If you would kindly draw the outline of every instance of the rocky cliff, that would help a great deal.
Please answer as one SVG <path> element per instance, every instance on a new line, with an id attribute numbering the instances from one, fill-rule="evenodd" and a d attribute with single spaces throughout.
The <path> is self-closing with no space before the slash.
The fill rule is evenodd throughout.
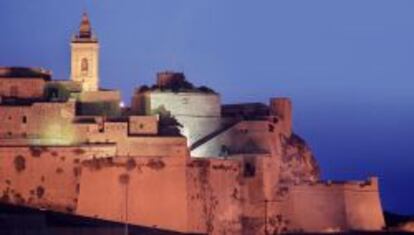
<path id="1" fill-rule="evenodd" d="M 281 186 L 286 185 L 305 182 L 314 182 L 320 180 L 320 170 L 317 162 L 310 148 L 306 142 L 298 135 L 293 133 L 289 138 L 283 135 L 280 135 L 281 141 L 282 153 L 280 169 L 280 173 L 279 182 Z"/>

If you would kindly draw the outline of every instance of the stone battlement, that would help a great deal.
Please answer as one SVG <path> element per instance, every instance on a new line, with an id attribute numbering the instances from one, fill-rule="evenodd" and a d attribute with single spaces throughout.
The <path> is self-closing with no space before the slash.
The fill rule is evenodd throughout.
<path id="1" fill-rule="evenodd" d="M 326 189 L 330 190 L 333 188 L 340 188 L 346 190 L 374 190 L 378 191 L 378 177 L 371 177 L 366 180 L 360 181 L 333 181 L 329 180 L 325 181 L 309 182 L 303 182 L 299 184 L 294 185 L 294 188 L 298 190 L 306 189 L 310 187 L 321 189 Z"/>

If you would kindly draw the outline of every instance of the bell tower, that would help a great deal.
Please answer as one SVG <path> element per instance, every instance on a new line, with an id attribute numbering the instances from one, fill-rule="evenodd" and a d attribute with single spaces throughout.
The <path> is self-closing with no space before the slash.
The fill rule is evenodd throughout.
<path id="1" fill-rule="evenodd" d="M 80 83 L 83 91 L 95 91 L 99 90 L 99 44 L 97 39 L 93 33 L 89 19 L 86 13 L 83 13 L 82 20 L 78 31 L 74 36 L 71 42 L 71 80 Z"/>

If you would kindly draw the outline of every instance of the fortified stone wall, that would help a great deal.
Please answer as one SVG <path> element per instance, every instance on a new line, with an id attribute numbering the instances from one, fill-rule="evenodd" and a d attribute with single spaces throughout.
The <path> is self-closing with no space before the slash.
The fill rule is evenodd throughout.
<path id="1" fill-rule="evenodd" d="M 45 138 L 66 139 L 68 140 L 74 138 L 72 135 L 72 127 L 70 123 L 75 114 L 74 102 L 69 102 L 67 103 L 36 103 L 26 106 L 0 106 L 0 112 L 4 118 L 2 122 L 0 122 L 0 134 L 1 138 L 24 138 L 32 136 L 41 136 Z"/>
<path id="2" fill-rule="evenodd" d="M 175 157 L 161 157 L 151 158 L 141 157 L 92 160 L 85 162 L 82 171 L 82 178 L 80 184 L 80 193 L 76 214 L 120 222 L 128 222 L 137 225 L 184 232 L 188 232 L 188 212 L 186 174 L 185 170 L 187 158 L 183 156 L 176 155 Z"/>
<path id="3" fill-rule="evenodd" d="M 179 128 L 181 132 L 187 139 L 188 146 L 191 148 L 199 143 L 201 143 L 211 135 L 218 131 L 225 129 L 234 122 L 232 119 L 216 117 L 207 117 L 199 116 L 201 117 L 187 116 L 178 115 L 174 117 L 183 126 Z M 193 155 L 191 156 L 198 157 L 205 157 L 208 155 L 197 155 L 199 154 Z"/>
<path id="4" fill-rule="evenodd" d="M 218 94 L 211 93 L 191 92 L 171 92 L 152 91 L 135 94 L 132 100 L 132 108 L 133 113 L 150 115 L 151 114 L 159 114 L 161 119 L 164 117 L 171 117 L 176 119 L 181 126 L 179 128 L 182 134 L 187 137 L 187 142 L 188 146 L 191 146 L 214 132 L 227 127 L 232 121 L 232 120 L 220 117 L 221 113 L 221 109 L 220 98 Z M 208 155 L 197 154 L 196 157 L 204 157 Z"/>
<path id="5" fill-rule="evenodd" d="M 131 116 L 129 117 L 128 126 L 128 131 L 130 135 L 157 135 L 158 133 L 158 120 L 159 122 L 158 116 Z"/>
<path id="6" fill-rule="evenodd" d="M 372 176 L 368 181 L 364 182 L 359 182 L 352 184 L 347 183 L 344 187 L 345 193 L 344 191 L 345 204 L 347 219 L 348 226 L 355 230 L 377 230 L 385 227 L 385 223 L 383 213 L 380 197 L 378 182 L 378 178 Z"/>
<path id="7" fill-rule="evenodd" d="M 101 90 L 97 91 L 84 91 L 79 94 L 79 101 L 82 102 L 94 102 L 113 101 L 118 101 L 118 104 L 121 99 L 121 95 L 119 90 Z"/>
<path id="8" fill-rule="evenodd" d="M 241 164 L 240 160 L 206 159 L 192 160 L 188 165 L 186 170 L 187 174 L 187 183 L 188 195 L 187 195 L 189 215 L 189 231 L 211 234 L 241 234 L 242 201 L 243 199 L 242 194 L 241 183 L 242 177 Z"/>
<path id="9" fill-rule="evenodd" d="M 42 78 L 34 79 L 36 78 L 0 78 L 0 97 L 4 97 L 25 98 L 39 98 L 43 97 L 45 84 L 45 80 Z"/>
<path id="10" fill-rule="evenodd" d="M 375 178 L 365 182 L 355 182 L 333 183 L 328 182 L 315 184 L 305 184 L 293 186 L 289 189 L 287 200 L 288 208 L 286 214 L 292 223 L 288 226 L 290 230 L 296 230 L 316 232 L 321 231 L 368 230 L 379 230 L 383 228 L 385 224 L 379 197 L 378 185 Z"/>
<path id="11" fill-rule="evenodd" d="M 107 157 L 115 155 L 115 145 L 97 145 L 85 147 L 39 147 L 1 148 L 2 160 L 0 178 L 5 179 L 0 188 L 4 202 L 40 208 L 121 222 L 127 221 L 132 224 L 177 231 L 217 234 L 241 234 L 243 223 L 243 202 L 249 203 L 263 199 L 263 191 L 257 190 L 261 185 L 263 169 L 257 164 L 257 170 L 252 172 L 252 168 L 243 166 L 245 157 L 240 156 L 231 160 L 217 159 L 191 160 L 186 151 L 173 156 L 145 157 Z M 261 161 L 251 156 L 249 161 Z M 256 168 L 256 163 L 251 162 Z"/>
<path id="12" fill-rule="evenodd" d="M 179 137 L 129 137 L 125 143 L 118 146 L 118 155 L 123 156 L 144 156 L 149 157 L 166 156 L 166 157 L 170 156 L 181 155 L 188 152 L 185 138 Z"/>
<path id="13" fill-rule="evenodd" d="M 77 123 L 76 128 L 78 140 L 81 143 L 114 143 L 117 147 L 117 156 L 145 156 L 149 157 L 164 156 L 173 156 L 177 154 L 182 154 L 188 151 L 185 138 L 181 137 L 177 137 L 138 135 L 128 136 L 128 122 L 103 122 L 103 127 L 101 128 L 99 123 Z M 147 121 L 146 117 L 142 121 L 143 122 Z M 150 119 L 149 124 L 153 123 Z"/>
<path id="14" fill-rule="evenodd" d="M 99 146 L 75 147 L 55 147 L 51 146 L 35 147 L 0 147 L 0 193 L 2 202 L 39 208 L 44 208 L 56 211 L 60 211 L 68 213 L 72 213 L 76 207 L 78 196 L 81 171 L 81 162 L 86 159 L 115 154 L 114 146 L 106 145 Z"/>
<path id="15" fill-rule="evenodd" d="M 198 116 L 206 117 L 210 116 L 215 117 L 219 117 L 221 112 L 220 98 L 219 95 L 212 93 L 190 92 L 176 92 L 178 93 L 163 91 L 152 91 L 134 95 L 132 102 L 132 111 L 140 114 L 144 113 L 147 115 L 169 113 L 173 116 L 187 116 L 200 117 Z M 143 112 L 142 109 L 146 110 Z"/>
<path id="16" fill-rule="evenodd" d="M 279 98 L 271 98 L 270 101 L 270 114 L 278 117 L 282 127 L 281 129 L 284 134 L 288 137 L 292 134 L 292 104 L 290 99 L 288 98 L 283 98 L 277 97 Z"/>
<path id="17" fill-rule="evenodd" d="M 201 145 L 196 148 L 192 149 L 192 156 L 222 156 L 247 153 L 276 153 L 277 149 L 277 146 L 274 141 L 277 131 L 269 121 L 241 121 L 214 135 Z"/>
<path id="18" fill-rule="evenodd" d="M 277 161 L 268 154 L 260 155 L 239 155 L 226 159 L 213 159 L 215 158 L 193 160 L 189 163 L 187 168 L 188 174 L 189 192 L 188 199 L 190 212 L 189 217 L 191 226 L 195 226 L 193 231 L 205 231 L 209 234 L 265 234 L 265 230 L 270 231 L 274 231 L 279 225 L 276 221 L 280 213 L 278 209 L 281 207 L 272 208 L 269 202 L 274 201 L 273 197 L 273 193 L 276 188 L 275 180 L 278 174 L 276 167 Z"/>
<path id="19" fill-rule="evenodd" d="M 215 234 L 262 234 L 266 231 L 313 231 L 359 229 L 367 230 L 376 229 L 384 225 L 381 212 L 376 181 L 326 185 L 322 183 L 291 185 L 281 192 L 277 182 L 278 173 L 277 168 L 278 160 L 270 155 L 243 155 L 233 156 L 227 159 L 206 159 L 192 160 L 186 151 L 166 156 L 107 157 L 116 155 L 115 145 L 89 145 L 82 147 L 40 147 L 0 148 L 1 159 L 0 178 L 5 180 L 0 183 L 1 198 L 4 202 L 54 210 L 108 220 L 183 232 L 193 232 Z"/>

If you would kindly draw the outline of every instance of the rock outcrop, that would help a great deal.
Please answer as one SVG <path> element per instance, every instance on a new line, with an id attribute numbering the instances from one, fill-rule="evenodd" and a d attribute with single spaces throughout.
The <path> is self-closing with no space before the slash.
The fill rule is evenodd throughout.
<path id="1" fill-rule="evenodd" d="M 280 171 L 279 184 L 284 185 L 295 184 L 305 182 L 317 182 L 320 178 L 320 170 L 317 162 L 310 148 L 305 141 L 298 135 L 294 133 L 288 138 L 283 135 L 280 136 L 281 140 L 282 153 Z"/>

